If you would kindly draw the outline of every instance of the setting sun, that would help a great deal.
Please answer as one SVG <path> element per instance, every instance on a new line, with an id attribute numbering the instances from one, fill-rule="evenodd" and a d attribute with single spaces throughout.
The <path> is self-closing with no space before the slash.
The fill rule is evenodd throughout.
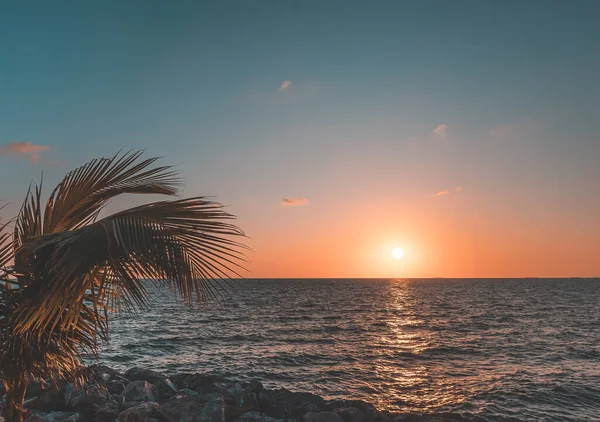
<path id="1" fill-rule="evenodd" d="M 399 260 L 403 258 L 405 254 L 404 250 L 400 248 L 394 248 L 391 253 L 393 258 Z"/>

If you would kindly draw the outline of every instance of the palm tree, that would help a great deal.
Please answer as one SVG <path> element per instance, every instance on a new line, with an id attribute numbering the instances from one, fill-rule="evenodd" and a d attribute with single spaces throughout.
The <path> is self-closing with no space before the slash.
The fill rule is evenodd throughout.
<path id="1" fill-rule="evenodd" d="M 153 194 L 176 195 L 179 179 L 170 166 L 153 166 L 157 158 L 141 159 L 142 152 L 130 152 L 107 158 L 95 159 L 67 174 L 53 191 L 42 210 L 41 186 L 31 188 L 14 223 L 14 232 L 0 234 L 0 376 L 7 392 L 4 416 L 7 422 L 22 421 L 22 406 L 28 385 L 33 379 L 68 380 L 80 385 L 92 375 L 83 368 L 83 356 L 97 357 L 99 342 L 108 340 L 108 317 L 113 310 L 148 305 L 147 280 L 167 286 L 187 304 L 203 304 L 222 289 L 222 284 L 238 269 L 244 246 L 234 239 L 243 232 L 226 221 L 235 217 L 223 210 L 222 205 L 203 197 L 155 202 L 122 211 L 99 219 L 99 214 L 111 199 L 121 194 Z"/>

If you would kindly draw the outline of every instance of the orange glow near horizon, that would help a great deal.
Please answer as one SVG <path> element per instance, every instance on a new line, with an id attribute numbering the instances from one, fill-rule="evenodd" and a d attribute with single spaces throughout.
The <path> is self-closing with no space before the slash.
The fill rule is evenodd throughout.
<path id="1" fill-rule="evenodd" d="M 592 258 L 600 256 L 600 246 L 593 229 L 586 232 L 585 226 L 573 223 L 568 226 L 555 225 L 548 229 L 544 225 L 520 220 L 500 211 L 487 213 L 485 218 L 468 212 L 474 201 L 468 200 L 448 206 L 426 200 L 407 205 L 393 204 L 378 210 L 369 205 L 332 217 L 337 208 L 314 205 L 294 210 L 304 213 L 291 216 L 279 209 L 280 214 L 268 223 L 256 222 L 245 229 L 252 238 L 247 277 L 295 278 L 422 278 L 569 277 L 573 276 L 592 277 L 600 275 L 599 260 Z M 403 259 L 395 259 L 392 255 L 393 248 L 401 248 L 404 252 Z"/>

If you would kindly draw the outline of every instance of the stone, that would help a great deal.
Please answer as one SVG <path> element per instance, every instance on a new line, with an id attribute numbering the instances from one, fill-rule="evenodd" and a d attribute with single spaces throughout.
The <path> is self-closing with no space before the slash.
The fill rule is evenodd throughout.
<path id="1" fill-rule="evenodd" d="M 119 422 L 131 422 L 136 420 L 136 418 L 141 422 L 146 417 L 150 417 L 151 414 L 156 411 L 159 407 L 158 403 L 152 402 L 145 402 L 124 410 L 118 414 L 118 418 Z"/>
<path id="2" fill-rule="evenodd" d="M 193 390 L 186 388 L 182 388 L 184 389 L 179 389 L 177 394 L 177 398 L 197 397 L 199 397 L 199 393 Z"/>
<path id="3" fill-rule="evenodd" d="M 249 410 L 259 410 L 259 403 L 258 396 L 264 389 L 263 385 L 257 380 L 253 380 L 249 383 L 244 385 L 244 390 L 242 395 L 239 400 L 239 406 L 245 408 Z"/>
<path id="4" fill-rule="evenodd" d="M 212 375 L 198 374 L 178 374 L 171 377 L 171 380 L 177 389 L 186 388 L 191 389 L 201 394 L 203 394 L 215 392 L 213 388 L 213 384 L 223 381 L 220 378 Z"/>
<path id="5" fill-rule="evenodd" d="M 98 422 L 113 422 L 118 416 L 121 410 L 121 406 L 117 402 L 113 400 L 114 401 L 109 401 L 101 405 L 96 411 L 93 415 L 94 420 Z"/>
<path id="6" fill-rule="evenodd" d="M 271 390 L 265 389 L 259 392 L 258 397 L 258 410 L 267 414 L 268 416 L 279 419 L 291 418 L 296 419 L 301 419 L 303 415 L 309 412 L 315 413 L 324 409 L 325 404 L 324 400 L 320 397 L 310 393 L 293 393 L 283 388 L 278 390 Z"/>
<path id="7" fill-rule="evenodd" d="M 162 374 L 152 370 L 136 367 L 134 367 L 126 371 L 124 375 L 129 381 L 146 381 L 156 386 L 160 397 L 165 398 L 170 398 L 176 395 L 178 391 L 177 387 L 173 383 L 169 378 Z"/>
<path id="8" fill-rule="evenodd" d="M 264 415 L 257 411 L 252 411 L 243 414 L 235 420 L 237 422 L 282 422 L 282 419 L 277 419 Z"/>
<path id="9" fill-rule="evenodd" d="M 320 412 L 310 412 L 304 415 L 302 420 L 305 422 L 343 422 L 342 418 L 335 413 L 330 411 L 322 411 Z"/>
<path id="10" fill-rule="evenodd" d="M 103 418 L 105 414 L 114 414 L 118 413 L 119 405 L 113 397 L 108 392 L 104 387 L 94 384 L 85 386 L 83 389 L 77 389 L 71 384 L 67 384 L 64 389 L 64 403 L 67 410 L 79 412 L 86 416 L 90 417 L 98 412 Z"/>
<path id="11" fill-rule="evenodd" d="M 122 394 L 126 386 L 125 382 L 122 380 L 113 379 L 115 380 L 111 380 L 106 383 L 106 387 L 109 393 L 114 394 Z"/>
<path id="12" fill-rule="evenodd" d="M 337 409 L 350 408 L 355 408 L 361 411 L 365 417 L 366 421 L 372 421 L 378 419 L 379 413 L 376 408 L 372 404 L 365 402 L 361 400 L 343 400 L 335 399 L 337 400 L 326 401 L 324 410 L 333 411 Z"/>
<path id="13" fill-rule="evenodd" d="M 225 419 L 224 414 L 225 413 L 224 404 L 221 399 L 216 399 L 218 400 L 213 400 L 205 404 L 199 416 L 198 421 L 207 422 L 221 422 Z"/>
<path id="14" fill-rule="evenodd" d="M 152 384 L 144 380 L 137 380 L 129 383 L 123 392 L 123 397 L 124 395 L 126 401 L 137 402 L 145 402 L 143 401 L 153 402 L 157 401 L 159 397 L 159 393 L 157 388 Z"/>
<path id="15" fill-rule="evenodd" d="M 34 411 L 26 416 L 25 422 L 85 422 L 86 418 L 79 413 L 69 412 L 55 411 L 47 413 L 43 413 Z"/>
<path id="16" fill-rule="evenodd" d="M 126 378 L 130 381 L 147 381 L 153 384 L 166 378 L 163 374 L 151 370 L 138 367 L 134 367 L 127 370 L 124 374 L 125 378 Z"/>
<path id="17" fill-rule="evenodd" d="M 199 397 L 190 397 L 186 398 L 172 398 L 161 406 L 161 410 L 169 417 L 176 421 L 185 422 L 191 422 L 196 421 L 196 416 L 200 414 L 206 403 L 207 402 Z"/>
<path id="18" fill-rule="evenodd" d="M 359 409 L 354 407 L 348 407 L 344 408 L 338 408 L 333 411 L 342 418 L 344 422 L 366 422 L 366 417 L 363 412 Z"/>
<path id="19" fill-rule="evenodd" d="M 54 386 L 45 391 L 41 393 L 38 397 L 25 401 L 25 407 L 27 408 L 40 410 L 47 411 L 65 409 L 65 389 Z"/>

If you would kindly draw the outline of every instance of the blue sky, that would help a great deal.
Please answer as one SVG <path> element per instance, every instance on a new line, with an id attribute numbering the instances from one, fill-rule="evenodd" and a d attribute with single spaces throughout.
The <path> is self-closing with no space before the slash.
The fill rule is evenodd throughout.
<path id="1" fill-rule="evenodd" d="M 0 160 L 0 198 L 18 204 L 29 182 L 44 170 L 45 183 L 54 184 L 67 170 L 94 157 L 110 155 L 122 148 L 147 149 L 149 155 L 165 156 L 165 162 L 178 165 L 187 180 L 186 195 L 213 194 L 232 206 L 253 239 L 258 261 L 270 254 L 261 242 L 275 242 L 275 231 L 285 234 L 278 247 L 292 247 L 324 233 L 319 221 L 349 220 L 366 204 L 381 204 L 382 210 L 416 208 L 445 220 L 449 215 L 500 218 L 496 226 L 530 226 L 546 242 L 557 236 L 576 236 L 568 243 L 590 258 L 596 251 L 591 235 L 600 235 L 600 128 L 600 3 L 593 1 L 251 1 L 3 2 L 0 6 Z M 283 197 L 308 199 L 308 205 L 291 211 L 279 205 Z M 426 201 L 447 199 L 460 193 L 465 200 L 450 210 Z M 600 265 L 585 261 L 586 272 L 600 274 Z M 31 142 L 28 148 L 9 148 L 11 142 Z M 557 223 L 565 230 L 558 234 L 548 229 Z M 285 231 L 304 226 L 302 233 Z"/>

